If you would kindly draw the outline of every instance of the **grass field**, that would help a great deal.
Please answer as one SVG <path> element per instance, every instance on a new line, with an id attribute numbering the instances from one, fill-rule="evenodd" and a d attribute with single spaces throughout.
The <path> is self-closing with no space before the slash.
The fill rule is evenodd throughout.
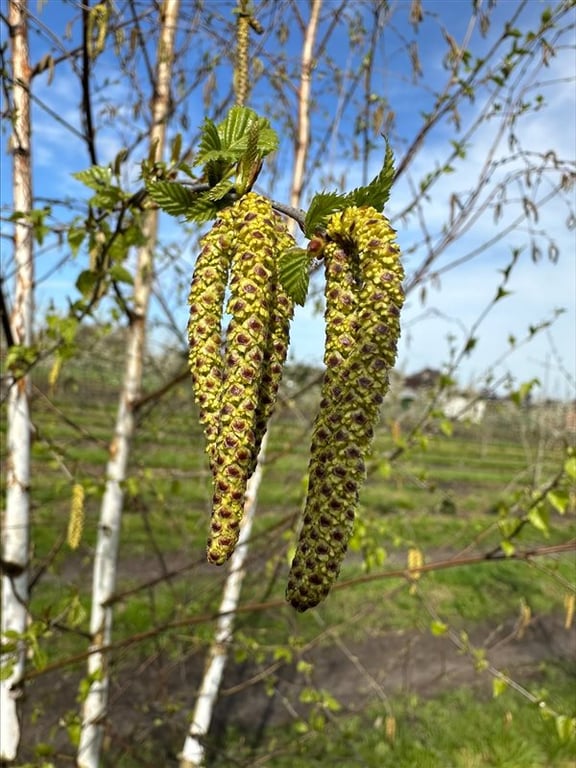
<path id="1" fill-rule="evenodd" d="M 426 562 L 479 555 L 495 549 L 501 541 L 503 517 L 521 519 L 534 491 L 550 480 L 562 464 L 566 436 L 543 428 L 534 415 L 497 405 L 480 426 L 457 424 L 451 436 L 436 428 L 408 443 L 393 463 L 388 458 L 408 436 L 416 416 L 398 409 L 384 410 L 360 502 L 359 523 L 339 580 L 343 582 L 371 574 L 382 578 L 335 591 L 323 607 L 300 617 L 282 603 L 289 553 L 304 494 L 313 396 L 304 404 L 287 403 L 279 411 L 272 427 L 242 603 L 279 600 L 269 611 L 241 614 L 232 650 L 235 664 L 255 675 L 280 658 L 298 681 L 307 677 L 297 664 L 308 647 L 330 649 L 337 638 L 354 649 L 370 638 L 409 637 L 431 637 L 440 628 L 476 638 L 465 654 L 471 673 L 495 632 L 527 631 L 535 620 L 564 616 L 566 596 L 576 581 L 574 554 L 523 561 L 500 561 L 434 571 L 410 585 L 405 578 L 387 578 L 385 572 L 405 567 L 409 548 L 421 549 Z M 201 435 L 188 386 L 182 385 L 141 414 L 126 491 L 114 636 L 117 642 L 158 627 L 157 633 L 113 655 L 118 681 L 151 664 L 172 681 L 175 668 L 197 683 L 213 624 L 207 620 L 186 628 L 186 619 L 210 615 L 217 608 L 226 571 L 205 566 L 203 554 L 210 510 L 211 485 Z M 568 768 L 571 748 L 554 737 L 554 721 L 545 724 L 537 710 L 512 691 L 494 702 L 484 690 L 479 699 L 472 686 L 433 691 L 421 698 L 416 684 L 414 690 L 391 694 L 392 710 L 368 704 L 352 715 L 346 701 L 333 709 L 318 700 L 293 722 L 295 751 L 286 756 L 291 730 L 270 725 L 258 742 L 236 731 L 231 717 L 226 750 L 214 752 L 213 766 L 225 765 L 231 738 L 238 765 L 301 766 L 327 765 L 410 766 L 556 766 Z M 116 414 L 113 398 L 83 401 L 79 394 L 46 396 L 37 391 L 33 405 L 33 575 L 32 614 L 47 627 L 39 639 L 42 663 L 49 665 L 86 650 L 92 561 L 108 446 Z M 129 706 L 130 737 L 111 729 L 109 766 L 158 765 L 164 737 L 146 736 L 146 749 L 128 748 L 142 727 L 150 725 L 146 690 Z M 570 694 L 574 666 L 535 658 L 533 663 L 514 671 L 525 685 L 551 686 L 558 712 L 576 714 Z M 549 509 L 549 531 L 527 523 L 515 543 L 521 549 L 566 542 L 576 537 L 574 496 L 565 516 Z M 185 716 L 194 701 L 189 679 L 184 689 L 164 696 L 155 720 L 178 740 L 184 732 Z M 72 553 L 65 543 L 72 483 L 81 482 L 86 490 L 86 520 L 80 548 Z M 61 732 L 47 714 L 36 714 L 35 738 L 44 745 L 52 739 L 66 755 Z M 77 665 L 58 673 L 69 697 L 83 668 Z M 111 709 L 111 720 L 128 706 L 120 689 Z M 394 711 L 396 736 L 383 734 L 386 712 Z M 64 704 L 62 695 L 57 702 L 73 719 L 74 699 Z M 332 678 L 328 675 L 313 683 L 330 692 Z M 251 762 L 276 748 L 279 755 L 262 763 Z M 166 711 L 171 705 L 180 713 L 169 725 Z M 349 699 L 360 681 L 351 677 Z M 446 653 L 458 656 L 446 637 Z M 161 628 L 182 621 L 181 629 Z M 44 686 L 42 674 L 33 685 Z"/>

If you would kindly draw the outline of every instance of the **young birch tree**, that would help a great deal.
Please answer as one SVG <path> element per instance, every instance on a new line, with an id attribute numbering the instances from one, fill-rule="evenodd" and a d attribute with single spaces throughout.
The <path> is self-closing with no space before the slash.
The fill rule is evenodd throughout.
<path id="1" fill-rule="evenodd" d="M 3 524 L 2 583 L 2 679 L 0 683 L 0 761 L 11 762 L 16 759 L 20 742 L 20 725 L 18 713 L 18 699 L 21 694 L 26 652 L 25 634 L 27 627 L 29 591 L 30 460 L 31 430 L 29 410 L 29 369 L 32 338 L 34 265 L 33 260 L 33 231 L 28 215 L 32 209 L 30 94 L 30 66 L 29 62 L 27 4 L 24 0 L 12 0 L 9 4 L 9 22 L 11 34 L 13 77 L 13 128 L 11 149 L 13 156 L 13 207 L 18 216 L 14 222 L 13 244 L 16 272 L 13 309 L 10 326 L 12 338 L 8 340 L 12 355 L 9 366 L 10 376 L 7 415 L 6 509 Z"/>
<path id="2" fill-rule="evenodd" d="M 118 407 L 114 437 L 110 445 L 105 488 L 101 509 L 94 565 L 90 631 L 92 641 L 88 669 L 90 687 L 83 706 L 81 735 L 77 758 L 80 768 L 98 768 L 107 706 L 109 679 L 105 649 L 111 639 L 113 615 L 112 608 L 108 603 L 116 587 L 117 560 L 124 494 L 122 485 L 126 479 L 131 440 L 135 427 L 134 403 L 140 395 L 147 314 L 154 272 L 154 250 L 156 246 L 159 213 L 154 207 L 145 213 L 142 226 L 145 244 L 139 248 L 134 285 L 134 301 L 127 341 L 124 379 Z M 150 156 L 160 160 L 164 150 L 167 119 L 170 111 L 170 90 L 179 0 L 165 0 L 160 13 L 160 27 L 157 56 L 155 85 L 151 105 Z"/>

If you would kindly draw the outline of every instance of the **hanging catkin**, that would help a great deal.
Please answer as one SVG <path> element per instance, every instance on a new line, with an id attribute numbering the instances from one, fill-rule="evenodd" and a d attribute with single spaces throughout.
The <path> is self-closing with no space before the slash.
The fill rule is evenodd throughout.
<path id="1" fill-rule="evenodd" d="M 221 318 L 231 258 L 236 239 L 234 214 L 228 209 L 221 214 L 220 219 L 201 241 L 201 250 L 197 258 L 189 296 L 190 316 L 188 325 L 189 355 L 189 365 L 192 375 L 192 384 L 207 442 L 207 453 L 211 456 L 218 429 L 218 415 L 223 374 L 222 345 L 222 327 Z"/>
<path id="2" fill-rule="evenodd" d="M 237 541 L 244 508 L 246 484 L 254 469 L 267 423 L 272 414 L 288 345 L 290 320 L 294 305 L 279 283 L 276 258 L 280 252 L 294 245 L 281 218 L 274 212 L 269 200 L 250 192 L 223 212 L 219 221 L 203 241 L 190 292 L 190 320 L 188 328 L 193 386 L 204 426 L 214 483 L 211 525 L 207 551 L 208 561 L 223 564 L 232 553 Z M 230 318 L 223 346 L 221 320 L 228 277 L 230 295 L 225 309 Z"/>
<path id="3" fill-rule="evenodd" d="M 327 227 L 328 244 L 324 251 L 326 275 L 326 343 L 324 360 L 326 367 L 319 412 L 314 424 L 309 469 L 309 484 L 302 526 L 288 581 L 287 600 L 300 612 L 314 606 L 326 597 L 339 572 L 352 531 L 360 486 L 365 474 L 365 459 L 369 450 L 383 397 L 388 388 L 390 370 L 394 364 L 400 331 L 399 316 L 403 301 L 402 281 L 403 273 L 395 233 L 386 217 L 369 207 L 351 207 L 332 216 Z"/>

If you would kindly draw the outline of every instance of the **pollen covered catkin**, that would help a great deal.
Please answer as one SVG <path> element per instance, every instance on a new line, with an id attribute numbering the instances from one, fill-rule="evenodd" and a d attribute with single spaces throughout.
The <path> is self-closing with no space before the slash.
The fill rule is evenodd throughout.
<path id="1" fill-rule="evenodd" d="M 395 233 L 386 217 L 369 207 L 351 207 L 332 216 L 326 229 L 329 242 L 324 251 L 326 274 L 326 341 L 324 361 L 326 366 L 320 409 L 314 424 L 309 469 L 309 484 L 302 525 L 289 576 L 286 597 L 297 610 L 304 611 L 324 600 L 337 577 L 352 533 L 359 489 L 365 475 L 365 462 L 382 401 L 389 384 L 389 372 L 394 364 L 400 330 L 399 317 L 404 297 L 402 287 L 403 273 Z"/>
<path id="2" fill-rule="evenodd" d="M 231 318 L 227 331 L 222 383 L 220 388 L 217 433 L 211 457 L 214 482 L 212 514 L 207 553 L 209 562 L 222 565 L 231 555 L 237 542 L 244 509 L 244 500 L 247 482 L 254 470 L 266 423 L 272 411 L 288 342 L 288 323 L 291 316 L 292 304 L 279 286 L 277 274 L 277 251 L 285 246 L 286 235 L 268 200 L 250 192 L 233 206 L 235 219 L 235 239 L 230 267 L 230 296 L 226 309 Z"/>
<path id="3" fill-rule="evenodd" d="M 198 405 L 207 443 L 207 453 L 211 456 L 218 429 L 218 413 L 220 405 L 220 393 L 223 377 L 222 340 L 222 329 L 221 318 L 231 259 L 236 240 L 233 211 L 228 209 L 223 211 L 219 220 L 201 241 L 201 251 L 197 258 L 189 296 L 190 314 L 188 326 L 189 362 L 195 399 Z"/>
<path id="4" fill-rule="evenodd" d="M 294 303 L 279 281 L 277 271 L 277 265 L 275 262 L 273 280 L 270 286 L 272 307 L 267 344 L 264 355 L 260 388 L 254 423 L 255 440 L 251 464 L 249 468 L 250 476 L 256 467 L 259 452 L 266 429 L 275 407 L 284 364 L 288 353 L 290 324 L 294 310 Z M 277 238 L 274 252 L 278 255 L 294 245 L 294 240 L 289 234 L 283 221 L 277 216 L 276 226 Z"/>

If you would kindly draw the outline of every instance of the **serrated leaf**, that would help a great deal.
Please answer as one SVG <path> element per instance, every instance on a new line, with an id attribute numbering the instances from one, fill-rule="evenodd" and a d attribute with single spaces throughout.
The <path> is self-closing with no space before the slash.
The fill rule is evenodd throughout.
<path id="1" fill-rule="evenodd" d="M 271 128 L 268 120 L 260 117 L 252 110 L 246 107 L 234 106 L 229 112 L 224 120 L 218 127 L 218 132 L 221 139 L 223 149 L 235 152 L 238 160 L 246 150 L 248 145 L 248 138 L 251 124 L 256 123 L 258 130 L 258 148 L 262 156 L 276 150 L 278 146 L 278 138 L 276 132 Z"/>
<path id="2" fill-rule="evenodd" d="M 242 156 L 239 163 L 237 177 L 237 186 L 240 194 L 244 194 L 252 187 L 257 176 L 262 162 L 262 156 L 258 149 L 258 145 L 260 130 L 259 124 L 254 120 L 250 126 L 248 131 L 247 144 L 246 150 Z"/>
<path id="3" fill-rule="evenodd" d="M 203 164 L 207 165 L 210 164 L 218 164 L 224 168 L 231 166 L 240 158 L 242 153 L 233 148 L 234 149 L 225 149 L 211 150 L 205 153 L 202 158 Z"/>
<path id="4" fill-rule="evenodd" d="M 218 131 L 222 144 L 223 148 L 229 149 L 234 147 L 239 148 L 243 144 L 245 149 L 247 139 L 247 135 L 249 126 L 257 116 L 255 112 L 247 107 L 235 106 L 230 109 L 225 118 L 218 126 Z"/>
<path id="5" fill-rule="evenodd" d="M 234 183 L 229 179 L 223 179 L 203 194 L 207 199 L 216 202 L 221 200 L 235 187 Z"/>
<path id="6" fill-rule="evenodd" d="M 100 188 L 98 192 L 91 198 L 91 201 L 94 206 L 108 210 L 113 210 L 117 204 L 119 202 L 124 198 L 124 194 L 120 188 L 116 186 L 109 186 L 105 188 Z"/>
<path id="7" fill-rule="evenodd" d="M 206 162 L 205 156 L 212 152 L 216 152 L 222 149 L 222 145 L 219 132 L 214 122 L 208 118 L 205 118 L 202 130 L 199 149 L 194 165 L 202 164 Z"/>
<path id="8" fill-rule="evenodd" d="M 92 166 L 91 168 L 70 174 L 86 186 L 94 190 L 99 191 L 105 186 L 109 186 L 111 181 L 112 176 L 111 169 L 107 167 L 97 166 Z"/>
<path id="9" fill-rule="evenodd" d="M 354 190 L 346 196 L 349 205 L 366 206 L 371 206 L 381 212 L 389 198 L 395 170 L 394 167 L 394 158 L 392 150 L 388 141 L 386 139 L 386 148 L 383 167 L 376 177 L 366 186 L 358 188 Z"/>
<path id="10" fill-rule="evenodd" d="M 193 202 L 187 211 L 186 218 L 199 223 L 205 223 L 217 217 L 219 210 L 223 207 L 216 202 L 210 199 L 209 193 L 203 193 L 196 196 Z"/>
<path id="11" fill-rule="evenodd" d="M 279 280 L 285 290 L 296 304 L 303 306 L 305 302 L 308 290 L 309 280 L 309 270 L 310 256 L 307 250 L 296 247 L 284 251 L 279 257 L 278 266 Z"/>
<path id="12" fill-rule="evenodd" d="M 329 217 L 335 213 L 345 209 L 349 204 L 346 196 L 336 192 L 322 192 L 314 196 L 311 202 L 306 215 L 304 225 L 304 230 L 307 237 L 311 238 L 316 232 L 324 227 Z"/>
<path id="13" fill-rule="evenodd" d="M 181 184 L 165 181 L 155 181 L 147 183 L 147 190 L 152 200 L 158 204 L 161 209 L 173 216 L 187 216 L 191 208 L 197 200 L 197 195 Z"/>

